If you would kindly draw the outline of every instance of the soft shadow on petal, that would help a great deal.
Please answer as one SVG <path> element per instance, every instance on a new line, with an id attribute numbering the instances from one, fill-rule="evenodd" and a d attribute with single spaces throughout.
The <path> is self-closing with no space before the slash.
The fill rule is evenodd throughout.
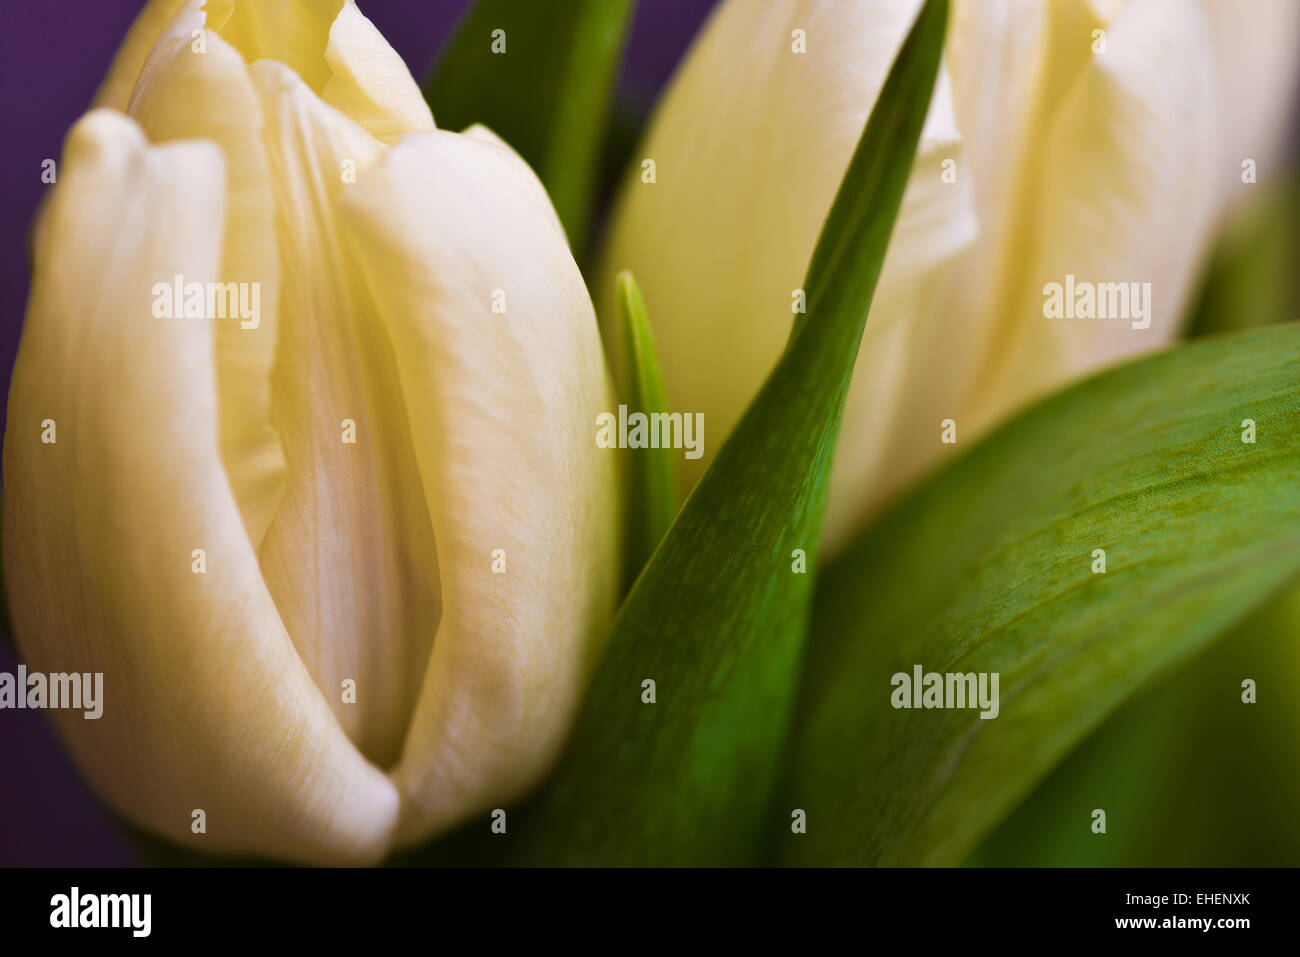
<path id="1" fill-rule="evenodd" d="M 619 577 L 619 517 L 614 452 L 595 446 L 595 416 L 612 408 L 611 390 L 590 300 L 542 186 L 518 157 L 478 130 L 471 136 L 440 132 L 414 134 L 391 149 L 342 200 L 373 296 L 391 333 L 429 511 L 436 533 L 442 578 L 442 617 L 400 766 L 393 776 L 404 797 L 399 842 L 410 843 L 520 794 L 537 781 L 556 756 L 607 628 Z"/>
<path id="2" fill-rule="evenodd" d="M 32 671 L 103 673 L 103 716 L 90 721 L 74 710 L 51 710 L 51 719 L 99 794 L 128 819 L 192 848 L 320 863 L 373 862 L 385 854 L 399 803 L 393 786 L 347 739 L 297 655 L 267 591 L 222 466 L 218 442 L 213 330 L 208 319 L 155 317 L 155 283 L 212 281 L 217 276 L 225 206 L 221 156 L 211 144 L 185 143 L 150 148 L 135 123 L 117 113 L 95 110 L 72 130 L 36 257 L 32 297 L 13 379 L 4 452 L 4 562 L 19 648 Z M 56 443 L 41 442 L 42 420 L 56 421 Z M 193 810 L 206 814 L 206 834 L 191 833 Z M 195 573 L 195 549 L 204 549 L 202 574 Z"/>
<path id="3" fill-rule="evenodd" d="M 299 75 L 310 88 L 319 95 L 332 75 L 332 71 L 325 58 L 331 27 L 347 0 L 207 0 L 213 26 L 225 40 L 238 49 L 248 63 L 266 59 L 283 63 Z"/>
<path id="4" fill-rule="evenodd" d="M 213 17 L 223 37 L 240 51 L 248 63 L 266 59 L 281 62 L 298 74 L 311 90 L 384 143 L 391 143 L 410 131 L 434 129 L 433 118 L 419 88 L 399 55 L 352 0 L 219 0 L 230 7 L 229 16 Z"/>
<path id="5" fill-rule="evenodd" d="M 371 759 L 385 768 L 396 762 L 421 684 L 439 616 L 439 556 L 424 499 L 393 343 L 346 239 L 337 205 L 385 150 L 368 132 L 322 101 L 282 63 L 262 61 L 250 67 L 265 119 L 263 136 L 272 175 L 281 268 L 278 344 L 272 376 L 272 422 L 282 440 L 288 471 L 284 493 L 259 552 L 264 574 L 294 643 L 350 736 Z M 342 698 L 343 681 L 355 681 L 355 704 Z"/>

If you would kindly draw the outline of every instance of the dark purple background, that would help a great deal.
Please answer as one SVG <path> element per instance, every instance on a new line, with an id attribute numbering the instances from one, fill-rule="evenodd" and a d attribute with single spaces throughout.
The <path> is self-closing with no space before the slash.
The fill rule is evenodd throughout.
<path id="1" fill-rule="evenodd" d="M 4 185 L 0 215 L 0 369 L 4 369 L 3 394 L 5 400 L 26 304 L 28 286 L 27 237 L 31 217 L 46 187 L 39 178 L 43 159 L 61 157 L 63 136 L 90 102 L 122 38 L 143 3 L 139 0 L 4 0 L 0 5 L 0 112 L 6 129 L 0 154 L 0 180 Z M 143 856 L 120 826 L 86 788 L 39 712 L 7 710 L 0 718 L 0 865 L 124 865 L 144 863 Z M 629 42 L 619 99 L 642 109 L 664 84 L 715 0 L 641 0 Z M 422 77 L 469 0 L 359 0 L 359 5 L 404 58 L 417 79 Z M 9 649 L 0 644 L 0 670 L 12 672 L 17 667 Z"/>

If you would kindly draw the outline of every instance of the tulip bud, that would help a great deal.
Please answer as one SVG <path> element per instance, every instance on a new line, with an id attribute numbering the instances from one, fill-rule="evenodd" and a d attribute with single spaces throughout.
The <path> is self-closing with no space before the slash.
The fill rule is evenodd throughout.
<path id="1" fill-rule="evenodd" d="M 369 862 L 522 795 L 555 759 L 614 606 L 620 542 L 614 461 L 595 447 L 589 425 L 613 401 L 590 300 L 544 189 L 526 165 L 488 131 L 439 132 L 404 64 L 351 2 L 156 2 L 133 27 L 92 110 L 70 133 L 59 178 L 39 228 L 31 299 L 12 384 L 4 451 L 4 562 L 18 646 L 29 670 L 104 673 L 102 719 L 50 712 L 75 759 L 101 797 L 135 824 L 200 849 L 330 863 Z M 40 442 L 41 420 L 57 420 L 57 443 Z"/>
<path id="2" fill-rule="evenodd" d="M 1000 4 L 960 0 L 953 6 L 941 75 L 871 309 L 846 407 L 830 487 L 822 544 L 833 552 L 918 476 L 973 440 L 997 420 L 1061 384 L 1111 362 L 1160 346 L 1173 334 L 1227 191 L 1240 190 L 1239 167 L 1223 161 L 1224 137 L 1237 131 L 1266 153 L 1264 130 L 1275 129 L 1295 65 L 1295 5 L 1263 3 L 1252 11 L 1257 23 L 1234 33 L 1264 36 L 1268 67 L 1249 66 L 1245 42 L 1221 42 L 1232 30 L 1211 31 L 1202 5 L 1161 0 Z M 622 190 L 594 289 L 603 315 L 613 315 L 614 277 L 625 268 L 636 274 L 654 320 L 667 389 L 675 404 L 704 413 L 715 437 L 728 433 L 783 349 L 798 291 L 825 213 L 919 0 L 853 0 L 835 5 L 796 0 L 761 5 L 729 0 L 715 12 L 661 103 L 636 157 L 654 158 L 658 174 L 654 185 L 629 176 Z M 1043 290 L 1077 280 L 1113 295 L 1143 292 L 1108 319 L 1050 316 Z M 688 488 L 708 462 L 682 472 Z M 1218 103 L 1216 89 L 1249 102 Z M 1236 80 L 1217 82 L 1211 63 Z"/>

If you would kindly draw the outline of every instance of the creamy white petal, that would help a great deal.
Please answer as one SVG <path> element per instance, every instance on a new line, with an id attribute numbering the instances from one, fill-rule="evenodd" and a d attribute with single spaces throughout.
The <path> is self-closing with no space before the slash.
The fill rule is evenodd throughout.
<path id="1" fill-rule="evenodd" d="M 95 105 L 125 111 L 136 81 L 152 48 L 176 12 L 185 4 L 188 0 L 148 0 L 130 28 L 126 37 L 115 55 L 108 72 L 96 95 Z"/>
<path id="2" fill-rule="evenodd" d="M 204 54 L 194 53 L 190 40 L 194 30 L 207 28 L 204 0 L 189 0 L 164 30 L 145 63 L 127 109 L 154 143 L 187 138 L 209 138 L 221 148 L 227 168 L 227 224 L 221 256 L 221 281 L 247 284 L 248 291 L 257 290 L 256 315 L 246 319 L 238 313 L 216 324 L 220 430 L 223 458 L 252 543 L 260 546 L 284 486 L 285 466 L 279 439 L 270 424 L 270 373 L 275 352 L 279 291 L 279 272 L 270 171 L 262 144 L 262 109 L 241 56 L 215 32 L 207 34 Z"/>
<path id="3" fill-rule="evenodd" d="M 1251 186 L 1242 182 L 1242 162 L 1253 158 L 1257 167 L 1257 180 L 1265 178 L 1283 156 L 1286 139 L 1294 131 L 1294 108 L 1300 88 L 1297 83 L 1300 66 L 1300 3 L 1271 0 L 1203 0 L 1207 13 L 1214 68 L 1214 85 L 1220 121 L 1215 181 L 1225 202 L 1236 203 L 1250 195 Z"/>
<path id="4" fill-rule="evenodd" d="M 351 0 L 347 0 L 330 29 L 330 40 L 324 56 L 333 73 L 323 88 L 322 98 L 358 123 L 381 142 L 391 143 L 410 131 L 434 129 L 433 118 L 420 90 L 401 58 Z"/>
<path id="5" fill-rule="evenodd" d="M 970 425 L 977 429 L 1057 385 L 1107 363 L 1159 347 L 1173 336 L 1191 283 L 1207 244 L 1217 201 L 1214 186 L 1216 112 L 1212 76 L 1204 67 L 1210 56 L 1209 38 L 1199 6 L 1168 0 L 1132 0 L 1106 25 L 1106 51 L 1093 55 L 1052 105 L 1034 148 L 1031 179 L 1019 185 L 1027 197 L 1030 218 L 1018 238 L 1019 245 L 999 314 L 997 340 L 966 412 Z M 1064 319 L 1044 316 L 1044 286 L 1067 281 L 1067 275 L 1092 283 L 1151 283 L 1150 328 L 1132 328 L 1136 318 Z"/>
<path id="6" fill-rule="evenodd" d="M 917 312 L 901 389 L 907 397 L 887 439 L 892 464 L 875 494 L 890 497 L 1005 415 L 1044 392 L 1109 362 L 1168 341 L 1208 231 L 1208 207 L 1213 203 L 1207 163 L 1216 111 L 1209 96 L 1204 29 L 1198 5 L 1065 1 L 1046 5 L 1022 0 L 957 0 L 947 44 L 957 118 L 970 166 L 981 229 L 979 240 L 931 283 Z M 1155 307 L 1152 329 L 1133 331 L 1131 321 L 1049 320 L 1043 316 L 1043 285 L 1064 280 L 1068 271 L 1089 282 L 1152 281 Z M 940 422 L 947 417 L 957 421 L 959 447 L 939 443 Z"/>
<path id="7" fill-rule="evenodd" d="M 4 452 L 4 561 L 18 645 L 29 669 L 51 672 L 103 672 L 103 715 L 88 721 L 77 711 L 50 711 L 50 717 L 98 794 L 128 819 L 186 845 L 213 852 L 248 853 L 321 863 L 375 861 L 385 853 L 399 804 L 394 787 L 350 744 L 293 648 L 266 589 L 223 469 L 218 442 L 213 333 L 208 320 L 154 316 L 155 284 L 217 277 L 225 206 L 221 154 L 209 143 L 149 147 L 133 122 L 117 113 L 95 110 L 72 131 L 37 253 L 32 296 L 12 385 Z M 56 421 L 56 442 L 41 443 L 44 419 Z M 191 832 L 194 809 L 206 814 L 206 834 Z M 196 575 L 194 549 L 204 549 L 205 572 Z"/>
<path id="8" fill-rule="evenodd" d="M 343 198 L 356 249 L 393 343 L 428 508 L 436 535 L 442 587 L 442 616 L 400 766 L 393 775 L 405 802 L 398 841 L 408 843 L 518 796 L 548 768 L 561 745 L 613 611 L 619 554 L 615 453 L 595 445 L 595 418 L 613 403 L 590 300 L 542 186 L 517 156 L 483 136 L 433 132 L 412 135 L 391 149 Z"/>

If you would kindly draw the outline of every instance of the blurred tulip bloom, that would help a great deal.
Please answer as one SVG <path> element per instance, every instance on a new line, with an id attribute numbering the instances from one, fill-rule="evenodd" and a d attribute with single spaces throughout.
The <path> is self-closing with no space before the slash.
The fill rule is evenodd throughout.
<path id="1" fill-rule="evenodd" d="M 615 601 L 618 509 L 612 458 L 594 447 L 590 423 L 613 404 L 591 303 L 548 198 L 530 169 L 488 131 L 440 132 L 404 64 L 350 0 L 153 0 L 132 27 L 91 112 L 71 131 L 57 182 L 37 229 L 32 293 L 12 386 L 4 454 L 4 565 L 19 648 L 33 670 L 104 673 L 103 719 L 51 713 L 80 767 L 108 804 L 137 824 L 193 847 L 317 862 L 368 862 L 520 795 L 549 767 L 570 721 Z M 257 284 L 261 321 L 155 316 L 151 289 L 176 277 L 204 284 Z"/>
<path id="2" fill-rule="evenodd" d="M 1294 79 L 1300 5 L 1271 2 L 955 0 L 940 79 L 876 293 L 847 402 L 823 531 L 828 549 L 841 547 L 886 500 L 944 457 L 944 421 L 958 444 L 968 443 L 1008 412 L 1082 374 L 1170 340 L 1224 203 L 1242 193 L 1244 160 L 1268 165 Z M 614 215 L 594 291 L 603 315 L 612 315 L 616 275 L 627 268 L 637 276 L 654 323 L 669 397 L 675 405 L 704 412 L 718 448 L 780 355 L 818 231 L 894 56 L 920 5 L 919 0 L 781 0 L 771 3 L 726 0 L 714 13 L 666 94 L 635 157 L 655 160 L 656 183 L 630 174 Z M 1141 319 L 1048 319 L 1044 314 L 1044 287 L 1069 275 L 1091 283 L 1151 284 L 1150 315 Z M 708 457 L 681 470 L 688 487 L 708 465 Z"/>

